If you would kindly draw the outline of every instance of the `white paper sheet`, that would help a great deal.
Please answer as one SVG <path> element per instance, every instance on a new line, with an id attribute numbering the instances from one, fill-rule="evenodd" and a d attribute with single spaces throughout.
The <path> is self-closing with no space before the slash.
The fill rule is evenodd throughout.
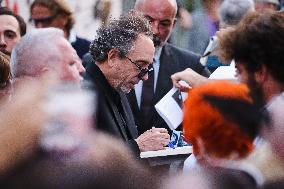
<path id="1" fill-rule="evenodd" d="M 187 97 L 187 93 L 180 93 L 178 89 L 176 88 L 172 88 L 155 106 L 156 110 L 159 114 L 165 121 L 168 125 L 170 129 L 174 130 L 175 129 L 182 123 L 183 115 L 182 106 L 184 101 Z"/>

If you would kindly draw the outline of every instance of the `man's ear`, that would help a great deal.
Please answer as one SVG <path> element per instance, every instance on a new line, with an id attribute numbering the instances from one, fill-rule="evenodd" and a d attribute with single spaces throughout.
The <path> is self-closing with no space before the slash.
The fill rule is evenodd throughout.
<path id="1" fill-rule="evenodd" d="M 177 18 L 174 18 L 173 27 L 174 28 L 177 22 Z"/>
<path id="2" fill-rule="evenodd" d="M 113 67 L 115 64 L 116 60 L 119 56 L 118 51 L 115 49 L 111 49 L 108 53 L 107 62 L 110 67 Z"/>
<path id="3" fill-rule="evenodd" d="M 269 75 L 267 68 L 266 68 L 263 64 L 260 69 L 254 73 L 254 76 L 257 83 L 262 83 L 267 80 L 267 79 Z"/>

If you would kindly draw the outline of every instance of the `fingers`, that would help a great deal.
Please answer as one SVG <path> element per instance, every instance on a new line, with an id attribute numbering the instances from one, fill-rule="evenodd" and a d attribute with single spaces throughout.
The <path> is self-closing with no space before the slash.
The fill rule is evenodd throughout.
<path id="1" fill-rule="evenodd" d="M 168 133 L 167 129 L 163 128 L 160 128 L 152 127 L 152 129 L 150 129 L 150 131 L 155 132 Z"/>
<path id="2" fill-rule="evenodd" d="M 172 74 L 174 75 L 171 75 L 172 82 L 174 87 L 179 88 L 182 86 L 179 84 L 180 79 L 178 78 L 177 74 Z"/>
<path id="3" fill-rule="evenodd" d="M 164 139 L 168 140 L 170 139 L 170 135 L 168 133 L 167 129 L 163 128 L 157 128 L 153 127 L 150 131 L 156 134 L 154 135 L 155 137 Z"/>
<path id="4" fill-rule="evenodd" d="M 178 89 L 182 92 L 187 92 L 192 88 L 184 86 L 180 85 L 182 86 Z"/>
<path id="5" fill-rule="evenodd" d="M 184 85 L 188 85 L 190 86 L 193 79 L 193 77 L 195 73 L 192 69 L 188 68 L 180 72 L 178 72 L 172 75 L 171 78 L 174 86 L 179 89 L 183 91 L 184 92 L 186 92 L 188 88 L 189 87 Z M 181 81 L 183 81 L 183 84 L 181 84 Z"/>
<path id="6" fill-rule="evenodd" d="M 170 139 L 170 135 L 166 132 L 167 133 L 163 132 L 152 132 L 148 135 L 151 135 L 151 141 L 152 145 L 159 144 L 160 144 L 160 146 L 161 148 L 169 143 Z"/>
<path id="7" fill-rule="evenodd" d="M 157 128 L 153 127 L 152 129 L 148 130 L 141 135 L 136 139 L 136 141 L 141 151 L 148 151 L 159 150 L 164 149 L 164 145 L 165 146 L 169 143 L 170 139 L 170 136 L 165 128 Z"/>

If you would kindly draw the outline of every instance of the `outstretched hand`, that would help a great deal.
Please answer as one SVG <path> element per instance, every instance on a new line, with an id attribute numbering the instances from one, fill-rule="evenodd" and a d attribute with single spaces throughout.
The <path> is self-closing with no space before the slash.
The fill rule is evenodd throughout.
<path id="1" fill-rule="evenodd" d="M 207 78 L 201 75 L 189 68 L 188 68 L 183 71 L 179 72 L 178 72 L 172 75 L 171 78 L 174 86 L 181 90 L 183 92 L 187 92 L 189 89 L 190 88 L 184 85 L 180 84 L 180 81 L 184 81 L 191 87 L 197 86 L 207 82 L 208 80 Z"/>

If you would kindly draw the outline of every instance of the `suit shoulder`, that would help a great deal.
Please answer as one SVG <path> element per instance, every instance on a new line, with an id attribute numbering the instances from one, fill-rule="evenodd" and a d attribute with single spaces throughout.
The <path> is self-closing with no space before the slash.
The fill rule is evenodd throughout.
<path id="1" fill-rule="evenodd" d="M 201 65 L 199 61 L 201 56 L 200 55 L 182 48 L 176 47 L 170 44 L 166 44 L 165 47 L 164 52 L 168 59 L 169 58 L 174 59 L 174 62 L 178 65 L 180 65 L 178 67 L 182 69 L 189 68 L 193 69 L 193 70 L 202 75 L 207 77 L 209 74 L 208 70 L 203 66 Z"/>
<path id="2" fill-rule="evenodd" d="M 86 68 L 88 67 L 86 66 L 93 63 L 91 62 L 94 62 L 92 55 L 90 53 L 86 53 L 82 58 L 82 65 Z"/>
<path id="3" fill-rule="evenodd" d="M 167 48 L 168 48 L 170 52 L 171 51 L 174 56 L 179 57 L 182 59 L 188 59 L 192 60 L 199 61 L 199 60 L 201 56 L 201 55 L 198 54 L 193 52 L 186 49 L 180 48 L 175 46 L 171 44 L 167 44 Z"/>
<path id="4" fill-rule="evenodd" d="M 192 62 L 197 63 L 195 64 L 199 63 L 199 58 L 200 60 L 201 55 L 195 53 L 186 49 L 180 48 L 175 46 L 171 44 L 167 44 L 166 46 L 165 44 L 166 51 L 180 61 L 189 60 Z"/>
<path id="5" fill-rule="evenodd" d="M 88 40 L 80 37 L 77 37 L 76 40 L 77 41 L 82 44 L 86 45 L 90 45 L 92 43 Z"/>

